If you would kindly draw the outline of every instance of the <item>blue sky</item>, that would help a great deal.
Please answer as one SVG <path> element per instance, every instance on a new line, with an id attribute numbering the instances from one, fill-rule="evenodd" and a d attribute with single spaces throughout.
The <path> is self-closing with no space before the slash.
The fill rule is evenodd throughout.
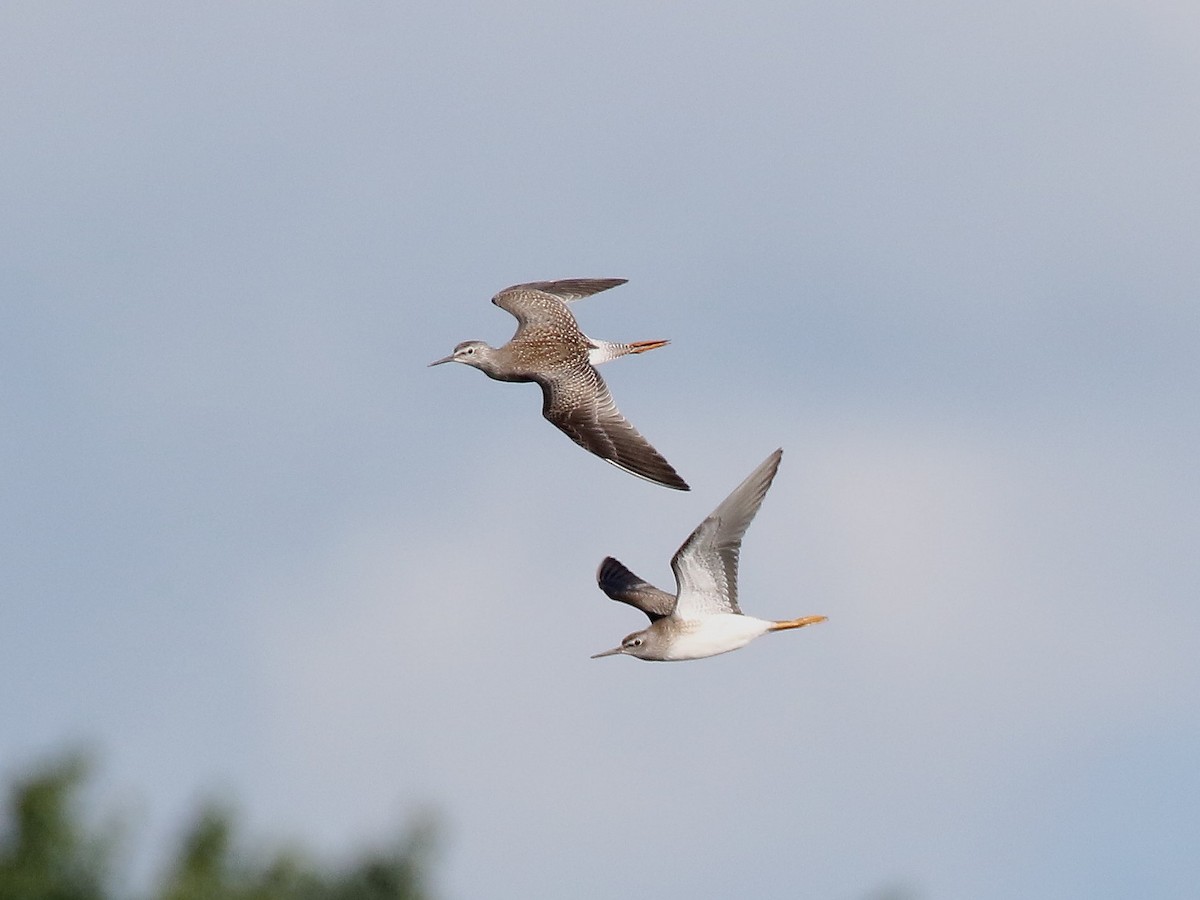
<path id="1" fill-rule="evenodd" d="M 0 15 L 1 204 L 0 493 L 5 552 L 0 762 L 9 773 L 46 751 L 82 741 L 99 752 L 99 801 L 131 811 L 148 860 L 203 796 L 235 797 L 251 837 L 298 841 L 332 857 L 432 807 L 444 825 L 438 884 L 446 896 L 866 897 L 894 888 L 922 898 L 1194 896 L 1198 882 L 1200 485 L 1197 474 L 1200 307 L 1200 12 L 1172 3 L 926 4 L 909 8 L 836 4 L 457 4 L 421 11 L 393 4 L 8 5 Z M 575 306 L 585 332 L 611 341 L 670 337 L 671 347 L 605 368 L 619 406 L 694 487 L 690 495 L 661 490 L 599 463 L 542 421 L 535 387 L 494 383 L 462 367 L 424 368 L 466 337 L 503 343 L 514 323 L 487 298 L 511 282 L 581 276 L 630 278 L 629 284 Z M 730 656 L 680 666 L 587 658 L 643 624 L 593 585 L 605 554 L 670 588 L 669 558 L 690 529 L 777 445 L 783 467 L 743 548 L 742 607 L 765 618 L 828 614 L 823 626 L 768 638 Z"/>

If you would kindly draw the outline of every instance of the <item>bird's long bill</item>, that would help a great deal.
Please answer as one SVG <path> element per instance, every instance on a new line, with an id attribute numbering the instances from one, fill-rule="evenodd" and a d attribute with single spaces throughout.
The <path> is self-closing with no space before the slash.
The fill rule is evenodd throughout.
<path id="1" fill-rule="evenodd" d="M 455 358 L 453 354 L 445 357 L 434 361 L 427 365 L 430 367 L 454 361 Z"/>
<path id="2" fill-rule="evenodd" d="M 614 655 L 620 654 L 624 651 L 622 646 L 618 646 L 614 648 L 593 655 L 589 658 L 594 659 Z"/>

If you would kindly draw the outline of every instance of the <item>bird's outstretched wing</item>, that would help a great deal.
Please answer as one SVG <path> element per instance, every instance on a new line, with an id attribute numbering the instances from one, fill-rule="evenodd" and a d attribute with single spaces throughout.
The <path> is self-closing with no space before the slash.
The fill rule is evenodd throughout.
<path id="1" fill-rule="evenodd" d="M 553 336 L 561 340 L 583 340 L 575 319 L 565 304 L 624 283 L 624 279 L 573 279 L 551 282 L 535 282 L 511 286 L 497 293 L 491 300 L 494 304 L 511 313 L 518 321 L 517 336 L 529 329 L 547 328 Z"/>
<path id="2" fill-rule="evenodd" d="M 672 564 L 678 587 L 676 615 L 687 618 L 719 613 L 740 613 L 737 596 L 738 563 L 742 539 L 750 523 L 758 511 L 777 471 L 783 450 L 776 450 L 745 479 L 691 534 L 675 554 Z"/>
<path id="3" fill-rule="evenodd" d="M 666 460 L 619 412 L 603 379 L 593 367 L 586 364 L 550 374 L 538 379 L 544 394 L 543 415 L 579 445 L 608 462 L 626 471 L 655 483 L 678 490 L 689 490 L 689 486 Z"/>
<path id="4" fill-rule="evenodd" d="M 501 291 L 498 297 L 509 292 L 537 291 L 551 295 L 567 303 L 575 301 L 626 283 L 628 279 L 620 278 L 606 278 L 604 279 L 567 279 L 552 281 L 540 281 L 511 286 Z"/>
<path id="5" fill-rule="evenodd" d="M 674 609 L 675 597 L 638 577 L 613 557 L 606 557 L 597 571 L 597 584 L 611 599 L 631 605 L 645 613 L 652 622 L 670 615 Z"/>

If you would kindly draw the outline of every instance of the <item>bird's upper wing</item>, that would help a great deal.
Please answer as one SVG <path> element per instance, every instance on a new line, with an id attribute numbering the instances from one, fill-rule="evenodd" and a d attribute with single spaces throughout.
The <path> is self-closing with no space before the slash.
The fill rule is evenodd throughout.
<path id="1" fill-rule="evenodd" d="M 597 581 L 599 586 L 611 599 L 631 605 L 645 613 L 652 623 L 671 614 L 675 605 L 675 597 L 638 577 L 617 560 L 608 556 L 601 564 L 597 573 Z"/>
<path id="2" fill-rule="evenodd" d="M 607 278 L 605 279 L 568 279 L 553 281 L 540 281 L 511 286 L 500 292 L 497 297 L 513 292 L 537 291 L 551 295 L 567 303 L 575 301 L 626 283 L 628 279 L 620 278 Z"/>
<path id="3" fill-rule="evenodd" d="M 759 509 L 775 475 L 783 452 L 778 449 L 761 464 L 696 528 L 671 559 L 678 587 L 676 614 L 683 619 L 717 613 L 740 613 L 737 596 L 738 563 L 742 539 L 750 523 Z"/>
<path id="4" fill-rule="evenodd" d="M 550 282 L 535 282 L 511 286 L 497 293 L 491 300 L 494 304 L 514 315 L 518 321 L 517 336 L 532 328 L 546 328 L 559 335 L 570 336 L 580 335 L 576 321 L 565 304 L 623 283 L 625 279 L 573 279 Z"/>
<path id="5" fill-rule="evenodd" d="M 535 285 L 517 285 L 501 291 L 491 299 L 494 304 L 511 313 L 519 322 L 514 337 L 535 342 L 548 341 L 554 343 L 581 343 L 585 340 L 574 317 L 562 299 L 554 295 L 538 289 Z"/>
<path id="6" fill-rule="evenodd" d="M 585 364 L 565 368 L 538 379 L 544 394 L 543 415 L 578 444 L 599 457 L 628 472 L 664 486 L 680 490 L 689 490 L 688 485 L 673 468 L 619 412 L 603 379 L 593 367 Z"/>

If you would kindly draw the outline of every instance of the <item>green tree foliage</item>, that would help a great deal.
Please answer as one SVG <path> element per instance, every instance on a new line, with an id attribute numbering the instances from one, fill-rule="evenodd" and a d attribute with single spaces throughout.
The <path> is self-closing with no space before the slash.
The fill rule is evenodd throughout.
<path id="1" fill-rule="evenodd" d="M 317 865 L 302 854 L 283 850 L 255 858 L 236 848 L 232 813 L 225 808 L 210 806 L 201 810 L 189 826 L 163 880 L 146 900 L 429 900 L 426 876 L 432 833 L 428 824 L 416 826 L 391 847 L 362 853 L 348 866 L 333 869 Z M 87 776 L 87 765 L 81 757 L 68 757 L 42 766 L 11 785 L 0 831 L 0 900 L 126 900 L 112 884 L 118 836 L 110 828 L 85 825 L 79 795 Z"/>
<path id="2" fill-rule="evenodd" d="M 5 820 L 0 829 L 0 900 L 106 900 L 109 896 L 105 889 L 108 848 L 103 840 L 87 831 L 80 821 L 77 793 L 88 771 L 82 757 L 72 756 L 42 767 L 10 788 Z"/>

